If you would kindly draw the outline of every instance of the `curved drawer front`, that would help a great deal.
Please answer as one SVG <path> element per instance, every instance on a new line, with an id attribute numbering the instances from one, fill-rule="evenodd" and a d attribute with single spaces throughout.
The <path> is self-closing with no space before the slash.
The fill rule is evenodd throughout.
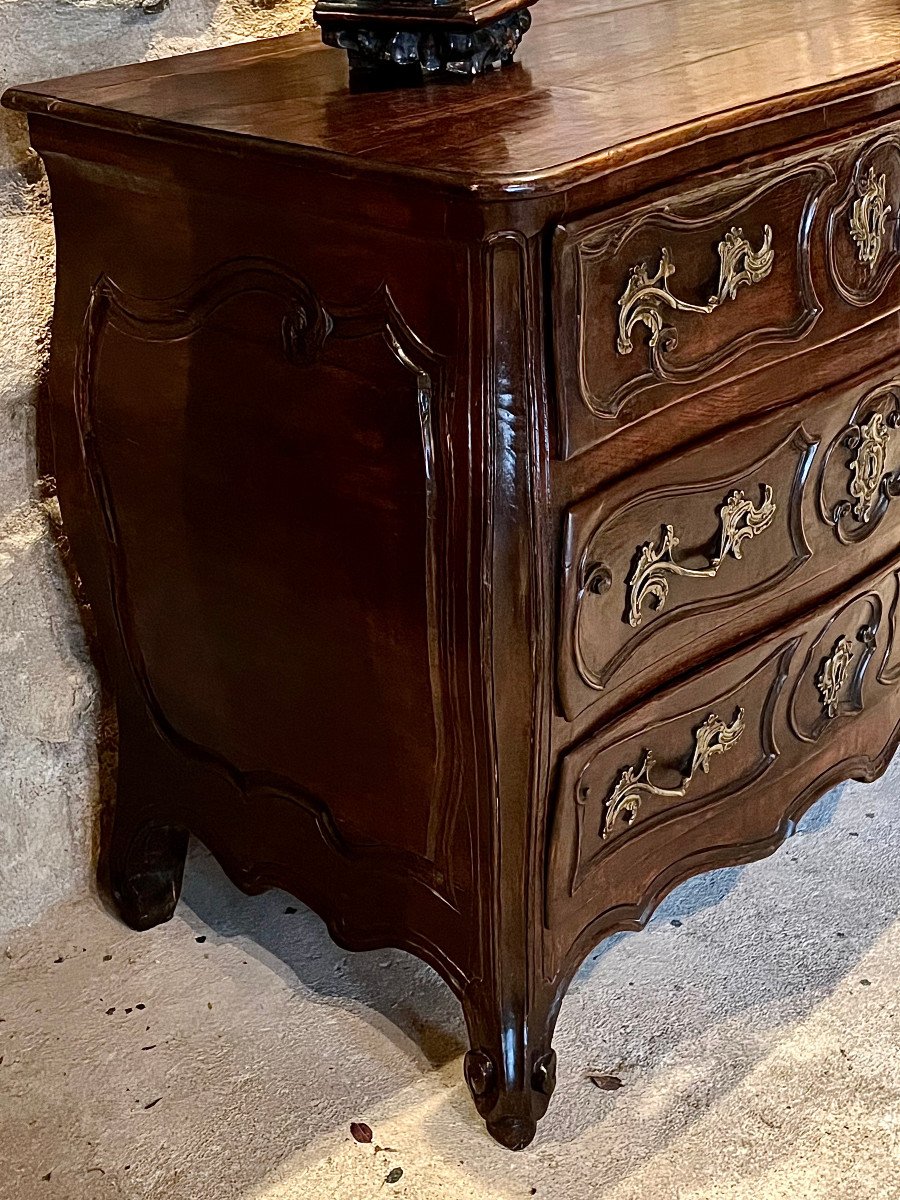
<path id="1" fill-rule="evenodd" d="M 897 709 L 900 666 L 895 640 L 900 582 L 895 561 L 891 568 L 793 625 L 765 636 L 752 647 L 683 682 L 567 751 L 561 759 L 547 862 L 547 920 L 550 928 L 575 922 L 574 934 L 602 913 L 632 905 L 631 920 L 665 884 L 690 873 L 689 864 L 726 847 L 757 843 L 784 827 L 785 805 L 803 791 L 794 780 L 779 791 L 777 781 L 820 752 L 854 754 L 857 720 L 888 698 Z M 768 809 L 755 800 L 764 793 L 773 797 Z"/>
<path id="2" fill-rule="evenodd" d="M 687 385 L 701 386 L 719 374 L 742 374 L 788 353 L 846 333 L 876 314 L 859 312 L 878 301 L 885 312 L 897 303 L 898 217 L 900 210 L 900 133 L 889 131 L 848 141 L 775 165 L 762 166 L 665 198 L 621 216 L 580 218 L 557 228 L 553 256 L 553 315 L 562 457 L 570 457 L 613 434 L 617 429 L 678 400 Z"/>
<path id="3" fill-rule="evenodd" d="M 753 631 L 834 589 L 836 576 L 848 579 L 900 539 L 900 505 L 893 502 L 900 489 L 900 368 L 892 363 L 879 376 L 837 387 L 724 435 L 573 505 L 566 514 L 559 649 L 559 689 L 564 715 L 572 720 L 591 705 L 622 705 Z"/>

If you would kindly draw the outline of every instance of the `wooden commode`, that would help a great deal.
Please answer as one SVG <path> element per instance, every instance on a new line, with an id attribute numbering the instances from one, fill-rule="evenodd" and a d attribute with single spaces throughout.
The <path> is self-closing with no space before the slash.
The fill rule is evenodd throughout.
<path id="1" fill-rule="evenodd" d="M 7 91 L 5 105 L 24 111 L 51 181 L 59 266 L 48 405 L 63 520 L 95 620 L 120 724 L 117 797 L 100 868 L 124 920 L 141 929 L 172 916 L 190 831 L 207 844 L 242 889 L 286 888 L 320 914 L 341 946 L 399 946 L 432 964 L 461 999 L 471 1040 L 465 1078 L 493 1137 L 512 1149 L 529 1143 L 555 1085 L 552 1032 L 565 988 L 587 952 L 610 933 L 642 926 L 664 893 L 691 874 L 770 853 L 810 803 L 842 779 L 877 776 L 900 739 L 900 7 L 892 0 L 539 0 L 514 64 L 467 83 L 442 78 L 402 89 L 348 86 L 347 62 L 313 31 Z"/>

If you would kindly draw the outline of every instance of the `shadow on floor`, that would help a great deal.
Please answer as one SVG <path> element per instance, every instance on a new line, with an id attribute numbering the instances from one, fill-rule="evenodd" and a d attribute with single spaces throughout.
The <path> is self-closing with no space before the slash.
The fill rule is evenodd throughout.
<path id="1" fill-rule="evenodd" d="M 706 927 L 739 891 L 748 873 L 762 869 L 753 865 L 708 872 L 681 885 L 666 898 L 638 940 L 621 933 L 607 940 L 585 961 L 572 987 L 581 1007 L 591 1003 L 589 1045 L 567 1019 L 565 1003 L 556 1045 L 576 1058 L 562 1065 L 560 1092 L 580 1085 L 586 1067 L 610 1064 L 623 1074 L 646 1057 L 655 1059 L 714 1035 L 715 1029 L 752 1009 L 760 1011 L 759 1027 L 771 1040 L 780 1025 L 794 1024 L 841 981 L 852 963 L 883 930 L 874 922 L 836 953 L 813 942 L 814 975 L 807 955 L 791 950 L 790 963 L 782 962 L 781 946 L 793 940 L 793 931 L 774 928 L 779 903 L 800 914 L 806 886 L 801 872 L 786 870 L 792 890 L 770 898 L 771 912 L 743 911 L 748 898 L 736 898 L 722 937 L 727 939 L 728 963 L 722 968 L 720 947 L 699 955 L 699 976 L 677 983 L 680 950 L 673 940 L 657 947 L 661 935 L 706 936 Z M 397 950 L 349 953 L 335 946 L 317 915 L 283 892 L 246 897 L 229 882 L 209 852 L 195 842 L 186 874 L 181 916 L 189 923 L 222 939 L 240 939 L 245 952 L 263 959 L 309 1002 L 353 1007 L 390 1039 L 436 1070 L 462 1055 L 468 1045 L 460 1006 L 436 973 Z M 819 800 L 797 826 L 801 838 L 817 838 L 831 827 L 841 796 L 840 787 Z M 581 1107 L 574 1118 L 555 1122 L 564 1141 L 583 1135 L 592 1118 Z M 734 945 L 735 920 L 755 930 L 754 941 Z M 666 984 L 675 990 L 689 989 L 690 1020 Z M 778 852 L 796 861 L 795 840 Z M 469 1105 L 462 1090 L 450 1101 L 457 1107 Z M 714 1091 L 736 1085 L 736 1076 L 713 1086 Z M 616 1031 L 625 1019 L 631 1032 L 621 1040 Z M 754 1056 L 749 1052 L 741 1071 L 752 1070 Z M 623 981 L 623 970 L 646 976 Z M 565 1111 L 565 1101 L 558 1098 L 551 1111 Z M 764 903 L 768 884 L 761 885 L 759 903 Z"/>

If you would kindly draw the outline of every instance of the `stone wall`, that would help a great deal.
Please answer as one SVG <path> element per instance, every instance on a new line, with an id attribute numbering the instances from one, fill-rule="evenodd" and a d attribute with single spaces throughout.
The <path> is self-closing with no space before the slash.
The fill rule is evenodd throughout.
<path id="1" fill-rule="evenodd" d="M 38 477 L 36 399 L 46 365 L 53 286 L 54 245 L 49 193 L 38 158 L 29 150 L 25 119 L 5 111 L 0 119 L 0 933 L 36 918 L 45 907 L 90 886 L 99 792 L 98 760 L 100 700 L 79 612 L 65 568 L 51 480 Z M 0 83 L 24 82 L 292 31 L 310 22 L 308 0 L 94 0 L 0 0 Z"/>

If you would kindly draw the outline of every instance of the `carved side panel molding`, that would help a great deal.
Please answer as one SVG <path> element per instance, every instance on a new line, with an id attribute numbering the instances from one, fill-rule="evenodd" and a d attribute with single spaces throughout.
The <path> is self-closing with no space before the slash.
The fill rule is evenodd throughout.
<path id="1" fill-rule="evenodd" d="M 280 350 L 287 362 L 303 368 L 317 363 L 333 341 L 349 345 L 364 337 L 380 340 L 386 354 L 409 375 L 411 404 L 416 405 L 421 436 L 421 468 L 424 481 L 427 578 L 425 585 L 432 650 L 430 669 L 436 728 L 438 786 L 449 789 L 443 807 L 452 821 L 460 747 L 447 741 L 456 726 L 444 713 L 451 668 L 445 660 L 449 641 L 444 627 L 448 618 L 438 573 L 448 534 L 442 525 L 446 512 L 440 496 L 444 485 L 440 448 L 444 440 L 437 425 L 436 400 L 443 386 L 442 362 L 406 325 L 385 288 L 358 308 L 327 310 L 306 282 L 273 261 L 250 258 L 225 261 L 181 294 L 162 299 L 145 299 L 125 293 L 109 277 L 101 276 L 90 291 L 76 363 L 75 414 L 85 470 L 102 524 L 114 615 L 130 668 L 152 722 L 163 738 L 183 755 L 221 771 L 249 800 L 295 803 L 312 814 L 327 847 L 344 858 L 398 864 L 450 902 L 447 879 L 432 858 L 347 837 L 338 827 L 328 805 L 284 775 L 246 769 L 184 732 L 163 703 L 147 660 L 115 490 L 104 458 L 104 415 L 98 412 L 98 381 L 103 370 L 104 346 L 113 333 L 144 345 L 172 346 L 211 328 L 225 305 L 261 296 L 272 297 L 282 313 L 279 332 Z M 441 836 L 433 838 L 436 857 Z"/>

